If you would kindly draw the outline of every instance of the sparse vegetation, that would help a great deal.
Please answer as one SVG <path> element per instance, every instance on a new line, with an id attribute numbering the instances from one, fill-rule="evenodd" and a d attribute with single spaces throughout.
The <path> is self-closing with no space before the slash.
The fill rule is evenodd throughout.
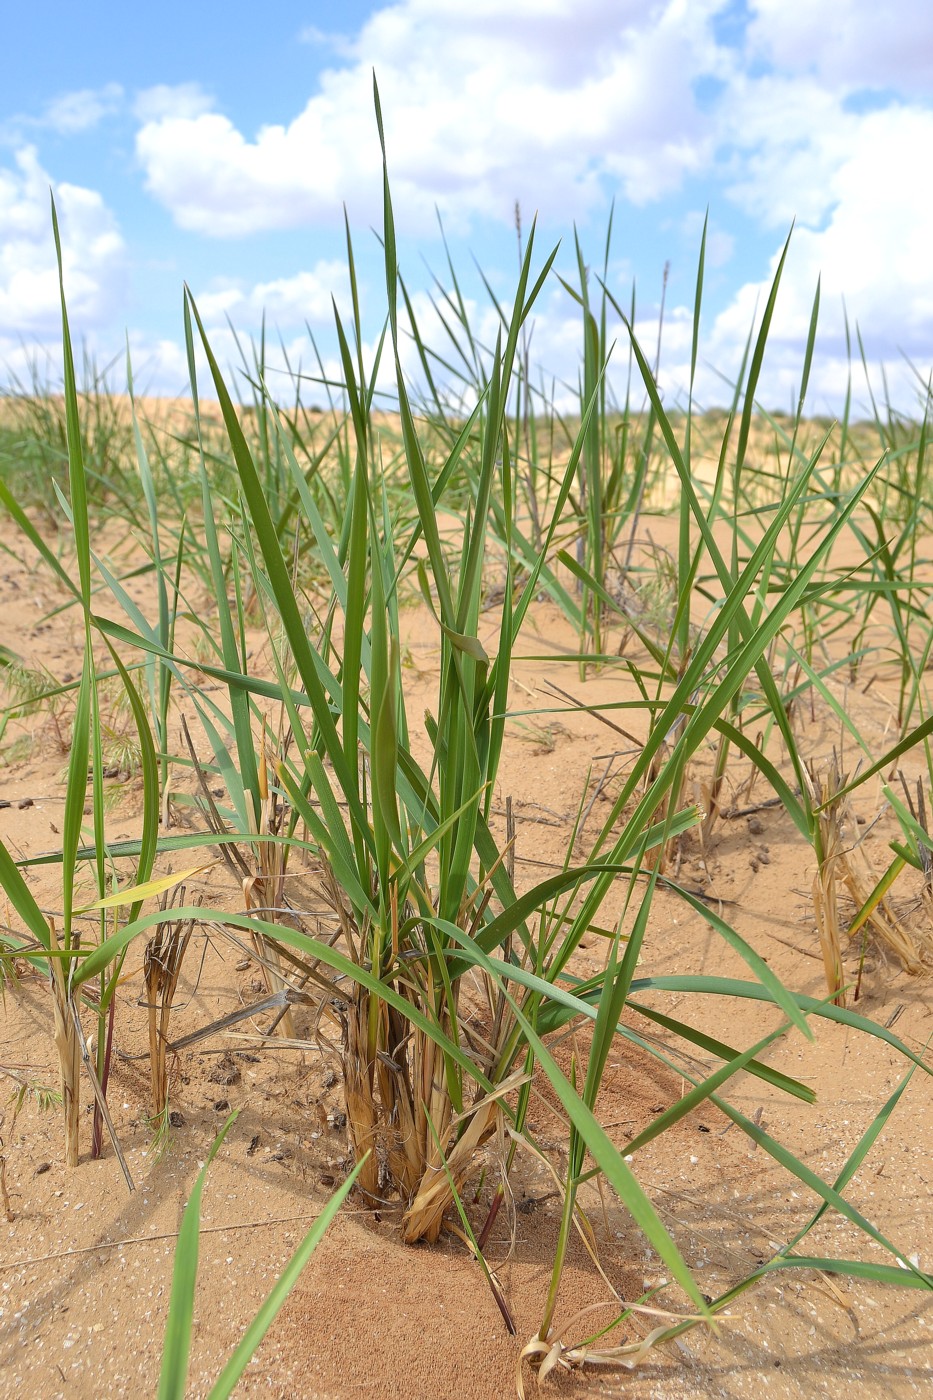
<path id="1" fill-rule="evenodd" d="M 456 412 L 439 385 L 440 361 L 419 332 L 398 270 L 387 162 L 384 225 L 387 324 L 374 363 L 366 364 L 359 311 L 337 325 L 344 382 L 324 413 L 274 401 L 265 382 L 263 343 L 244 359 L 251 401 L 238 409 L 190 294 L 184 308 L 193 398 L 183 432 L 150 429 L 85 366 L 93 389 L 78 392 L 63 285 L 64 395 L 18 386 L 4 413 L 0 502 L 75 617 L 82 658 L 77 681 L 6 657 L 1 738 L 9 762 L 21 720 L 49 727 L 68 760 L 53 909 L 30 886 L 38 861 L 0 843 L 2 969 L 44 979 L 61 1080 L 65 1162 L 79 1166 L 82 1077 L 96 1103 L 87 1147 L 100 1156 L 106 1130 L 132 1184 L 107 1103 L 123 985 L 130 981 L 147 1015 L 150 1132 L 168 1134 L 174 1000 L 184 964 L 205 932 L 258 974 L 262 995 L 198 1035 L 262 1014 L 263 1038 L 339 1062 L 356 1201 L 394 1218 L 403 1241 L 435 1243 L 449 1224 L 479 1261 L 506 1324 L 510 1306 L 483 1252 L 522 1155 L 549 1163 L 560 1212 L 549 1287 L 535 1336 L 522 1339 L 526 1369 L 632 1360 L 719 1314 L 767 1273 L 798 1266 L 929 1291 L 933 1278 L 847 1199 L 845 1188 L 897 1106 L 900 1088 L 829 1180 L 728 1098 L 738 1075 L 810 1103 L 805 1064 L 814 1021 L 841 1024 L 894 1050 L 906 1073 L 931 1073 L 924 1056 L 857 1008 L 869 939 L 918 977 L 931 967 L 930 776 L 929 426 L 883 417 L 873 425 L 817 423 L 803 416 L 820 300 L 816 295 L 796 418 L 763 413 L 756 396 L 782 264 L 727 412 L 669 411 L 657 391 L 655 358 L 632 336 L 628 398 L 614 405 L 606 391 L 606 314 L 634 319 L 604 282 L 590 277 L 578 247 L 583 346 L 578 417 L 564 420 L 530 382 L 523 337 L 554 262 L 528 230 L 517 288 L 492 347 L 477 344 L 458 296 L 446 308 L 462 376 Z M 709 1296 L 638 1170 L 638 1152 L 702 1107 L 717 1111 L 819 1201 L 810 1222 L 719 1295 Z M 825 968 L 825 1000 L 784 984 L 714 896 L 680 877 L 685 852 L 707 862 L 732 813 L 778 806 L 812 868 L 816 953 Z M 514 818 L 501 824 L 500 760 L 507 744 L 551 750 L 580 716 L 596 717 L 621 750 L 599 780 L 582 770 L 561 866 L 530 882 L 516 875 Z M 625 1343 L 584 1321 L 570 1338 L 555 1323 L 573 1233 L 600 1253 L 580 1192 L 594 1179 L 620 1202 L 666 1281 L 613 1315 L 641 1330 Z M 662 885 L 746 969 L 743 977 L 679 968 L 646 977 L 642 966 Z M 676 1069 L 684 1090 L 623 1139 L 601 1120 L 600 1093 L 621 1044 Z M 573 627 L 569 689 L 530 699 L 512 686 L 515 661 L 533 652 L 539 615 Z M 202 1176 L 183 1226 L 188 1275 L 172 1296 L 173 1361 L 159 1394 L 184 1394 Z M 772 1013 L 757 1042 L 739 1048 L 674 1007 L 755 998 Z M 901 831 L 883 874 L 866 862 L 853 804 L 876 778 Z M 867 671 L 894 679 L 890 732 L 861 734 L 836 686 L 868 682 Z M 832 1211 L 890 1258 L 802 1254 L 800 1243 Z M 421 723 L 410 698 L 423 679 L 403 619 L 416 611 L 432 649 L 434 690 Z M 112 781 L 135 793 L 135 835 L 113 837 Z M 417 402 L 401 368 L 405 330 L 412 333 L 430 393 Z M 381 356 L 396 368 L 397 415 L 373 411 Z M 789 1035 L 800 1041 L 800 1078 L 771 1067 L 769 1049 Z M 535 1120 L 544 1101 L 560 1123 L 560 1144 L 547 1148 Z M 674 512 L 677 550 L 656 543 L 650 527 Z M 700 344 L 705 238 L 697 278 L 693 370 Z M 925 772 L 895 788 L 895 770 L 921 755 Z M 208 359 L 210 383 L 195 377 L 196 346 Z M 817 708 L 833 733 L 810 741 Z M 846 958 L 851 943 L 861 958 L 855 987 Z"/>

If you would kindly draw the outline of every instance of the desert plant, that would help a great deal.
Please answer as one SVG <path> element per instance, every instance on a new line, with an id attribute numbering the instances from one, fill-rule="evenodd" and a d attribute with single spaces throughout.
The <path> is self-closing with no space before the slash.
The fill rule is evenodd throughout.
<path id="1" fill-rule="evenodd" d="M 216 1137 L 186 1205 L 177 1243 L 158 1390 L 158 1400 L 184 1400 L 192 1334 L 198 1260 L 201 1199 L 210 1167 L 237 1115 L 233 1112 Z M 351 1189 L 362 1165 L 358 1164 L 325 1205 L 278 1278 L 273 1288 L 226 1363 L 209 1393 L 209 1400 L 223 1400 L 232 1393 L 250 1360 L 300 1276 L 304 1268 Z"/>
<path id="2" fill-rule="evenodd" d="M 12 486 L 21 503 L 41 510 L 47 521 L 59 523 L 57 490 L 69 491 L 76 429 L 87 478 L 91 485 L 95 512 L 104 520 L 115 512 L 134 520 L 138 518 L 139 492 L 131 470 L 131 431 L 119 398 L 112 386 L 113 363 L 101 369 L 85 347 L 80 383 L 75 375 L 73 356 L 61 390 L 56 392 L 48 383 L 37 356 L 29 362 L 28 382 L 11 374 L 9 388 L 3 398 L 2 431 L 0 435 L 0 477 Z M 69 398 L 73 393 L 83 409 L 76 422 L 69 409 Z"/>
<path id="3" fill-rule="evenodd" d="M 81 1067 L 83 1060 L 95 1091 L 95 1147 L 99 1147 L 101 1118 L 106 1118 L 106 1089 L 113 1024 L 114 994 L 120 965 L 99 967 L 97 1057 L 97 1070 L 91 1065 L 81 1025 L 78 996 L 87 979 L 82 976 L 82 933 L 76 883 L 90 763 L 93 854 L 90 862 L 97 891 L 98 942 L 107 936 L 107 860 L 98 667 L 94 649 L 88 483 L 62 271 L 61 247 L 54 201 L 51 213 L 59 267 L 65 375 L 64 404 L 69 478 L 68 520 L 73 530 L 78 572 L 76 591 L 83 612 L 84 656 L 72 725 L 62 839 L 62 911 L 60 924 L 43 913 L 5 846 L 0 842 L 0 882 L 33 939 L 7 942 L 48 974 L 50 988 L 55 1040 L 61 1075 L 66 1164 L 77 1166 Z M 144 827 L 136 876 L 142 885 L 148 880 L 155 854 L 158 798 L 155 751 L 142 703 L 123 664 L 111 648 L 112 660 L 123 684 L 137 728 L 144 779 Z M 143 905 L 141 898 L 129 912 L 132 919 Z"/>

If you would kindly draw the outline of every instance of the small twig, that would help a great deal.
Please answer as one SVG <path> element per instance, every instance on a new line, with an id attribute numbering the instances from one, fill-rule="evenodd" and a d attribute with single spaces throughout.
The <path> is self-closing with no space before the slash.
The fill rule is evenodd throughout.
<path id="1" fill-rule="evenodd" d="M 568 702 L 577 710 L 585 712 L 613 731 L 619 734 L 641 749 L 643 742 L 620 725 L 611 720 L 594 705 L 588 705 L 578 699 L 551 680 L 547 680 L 544 687 L 546 691 Z"/>
<path id="2" fill-rule="evenodd" d="M 766 929 L 764 931 L 767 936 L 789 948 L 799 955 L 811 958 L 816 960 L 822 963 L 822 955 L 810 949 L 804 948 L 781 936 Z"/>
<path id="3" fill-rule="evenodd" d="M 661 876 L 657 878 L 659 884 L 675 892 L 682 891 L 708 905 L 737 906 L 739 901 L 731 899 L 682 884 L 672 878 Z M 639 878 L 648 878 L 649 871 L 638 871 Z"/>
<path id="4" fill-rule="evenodd" d="M 743 808 L 732 808 L 720 811 L 719 815 L 721 819 L 730 820 L 752 815 L 764 810 L 778 807 L 783 804 L 783 799 L 779 797 L 774 797 Z M 795 790 L 796 795 L 799 795 L 799 790 Z"/>
<path id="5" fill-rule="evenodd" d="M 226 825 L 218 810 L 208 785 L 206 775 L 197 757 L 184 714 L 181 718 L 182 731 L 199 785 L 206 805 L 205 810 L 209 825 L 216 835 L 228 835 Z M 250 877 L 251 872 L 233 839 L 219 843 L 220 853 L 231 873 L 238 880 Z"/>
<path id="6" fill-rule="evenodd" d="M 567 819 L 540 804 L 519 801 L 518 806 L 519 810 L 515 815 L 515 820 L 538 825 L 545 825 L 563 829 L 567 824 Z M 548 817 L 532 816 L 525 815 L 524 808 L 533 808 L 551 813 Z M 493 807 L 491 812 L 500 817 L 505 815 L 505 808 L 499 807 Z"/>
<path id="7" fill-rule="evenodd" d="M 131 1245 L 148 1244 L 168 1240 L 178 1240 L 178 1230 L 159 1234 L 125 1238 L 114 1241 L 105 1241 L 89 1246 L 67 1249 L 40 1256 L 16 1260 L 0 1260 L 0 1270 L 32 1267 L 38 1264 L 95 1253 L 105 1250 L 118 1249 Z M 200 1235 L 236 1230 L 252 1229 L 316 1218 L 319 1213 L 303 1212 L 292 1216 L 246 1222 L 233 1222 L 212 1226 L 201 1225 Z M 356 1214 L 369 1214 L 369 1211 L 357 1211 Z M 344 1213 L 351 1213 L 344 1207 Z"/>
<path id="8" fill-rule="evenodd" d="M 0 1200 L 2 1200 L 3 1211 L 7 1222 L 12 1224 L 15 1219 L 7 1185 L 6 1176 L 7 1159 L 3 1147 L 3 1141 L 0 1137 Z"/>
<path id="9" fill-rule="evenodd" d="M 177 1052 L 195 1043 L 240 1021 L 270 1010 L 275 1010 L 297 1004 L 316 1005 L 318 999 L 289 987 L 277 992 L 260 1001 L 238 1009 L 175 1041 L 167 1042 L 167 1049 Z M 148 1051 L 130 1056 L 120 1051 L 120 1058 L 126 1061 L 142 1060 L 148 1058 Z"/>
<path id="10" fill-rule="evenodd" d="M 578 827 L 577 840 L 581 837 L 587 821 L 595 803 L 600 796 L 610 776 L 615 759 L 615 755 L 610 755 L 606 767 L 598 781 L 592 796 L 583 813 Z"/>

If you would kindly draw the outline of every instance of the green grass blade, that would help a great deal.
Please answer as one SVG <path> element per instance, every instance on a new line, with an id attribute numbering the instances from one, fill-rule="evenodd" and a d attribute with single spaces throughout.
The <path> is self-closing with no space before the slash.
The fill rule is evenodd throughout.
<path id="1" fill-rule="evenodd" d="M 311 1256 L 351 1190 L 363 1164 L 364 1158 L 356 1165 L 348 1178 L 332 1196 L 288 1262 L 209 1393 L 208 1400 L 225 1400 L 232 1392 L 250 1360 L 300 1276 Z"/>
<path id="2" fill-rule="evenodd" d="M 235 1111 L 229 1117 L 214 1141 L 185 1208 L 177 1243 L 157 1400 L 184 1400 L 192 1331 L 196 1279 L 198 1262 L 201 1200 L 209 1168 L 237 1116 Z"/>
<path id="3" fill-rule="evenodd" d="M 47 922 L 20 871 L 4 843 L 0 840 L 0 887 L 29 930 L 41 945 L 47 949 L 51 947 L 50 930 Z"/>

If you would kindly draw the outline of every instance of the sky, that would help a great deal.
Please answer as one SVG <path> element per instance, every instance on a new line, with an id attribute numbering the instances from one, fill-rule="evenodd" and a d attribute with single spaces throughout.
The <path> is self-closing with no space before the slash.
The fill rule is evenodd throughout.
<path id="1" fill-rule="evenodd" d="M 71 333 L 115 390 L 125 387 L 128 342 L 137 390 L 173 395 L 186 390 L 182 286 L 189 285 L 220 363 L 232 367 L 266 319 L 270 388 L 289 397 L 287 367 L 309 376 L 336 373 L 334 311 L 350 313 L 344 209 L 352 235 L 365 338 L 372 352 L 385 315 L 380 152 L 373 105 L 373 72 L 379 83 L 403 275 L 424 335 L 448 354 L 432 302 L 451 289 L 448 252 L 476 334 L 490 344 L 498 322 L 488 289 L 508 307 L 518 272 L 517 203 L 526 240 L 535 215 L 535 267 L 559 244 L 556 271 L 577 282 L 576 236 L 598 297 L 612 210 L 607 285 L 621 308 L 636 304 L 636 331 L 653 361 L 665 265 L 669 265 L 658 381 L 668 404 L 682 405 L 687 390 L 701 232 L 709 219 L 696 395 L 701 408 L 727 403 L 745 345 L 793 225 L 759 396 L 771 410 L 795 405 L 817 280 L 821 286 L 820 323 L 806 409 L 841 414 L 850 373 L 856 414 L 886 396 L 900 412 L 916 414 L 933 366 L 933 6 L 923 0 L 560 0 L 401 0 L 397 3 L 178 3 L 138 6 L 61 2 L 48 6 L 3 5 L 4 81 L 0 91 L 0 384 L 54 382 L 60 373 L 61 322 L 50 213 L 50 189 L 60 217 Z M 580 309 L 552 273 L 535 308 L 530 342 L 535 375 L 569 403 L 579 378 Z M 625 326 L 613 315 L 612 386 L 623 393 L 628 362 Z M 323 401 L 319 384 L 305 384 L 306 402 Z M 410 346 L 402 363 L 418 377 Z"/>

